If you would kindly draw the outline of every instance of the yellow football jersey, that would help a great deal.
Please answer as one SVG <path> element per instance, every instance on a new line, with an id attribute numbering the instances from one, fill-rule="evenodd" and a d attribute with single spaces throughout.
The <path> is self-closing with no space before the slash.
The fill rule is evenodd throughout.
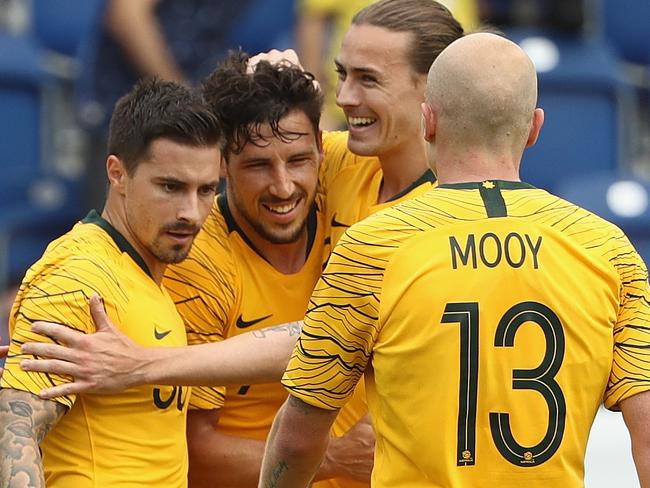
<path id="1" fill-rule="evenodd" d="M 429 170 L 402 192 L 385 202 L 377 203 L 383 179 L 383 172 L 378 158 L 374 157 L 359 156 L 351 152 L 347 146 L 348 132 L 326 132 L 323 138 L 324 159 L 321 168 L 321 191 L 326 197 L 326 223 L 329 227 L 324 258 L 325 262 L 331 251 L 348 227 L 377 212 L 425 192 L 435 185 L 435 175 Z"/>
<path id="2" fill-rule="evenodd" d="M 181 263 L 167 267 L 165 283 L 185 321 L 190 343 L 213 342 L 251 331 L 302 320 L 313 288 L 321 273 L 325 229 L 322 212 L 318 209 L 320 198 L 310 213 L 307 223 L 309 254 L 301 270 L 293 274 L 283 274 L 260 256 L 238 226 L 229 210 L 226 193 L 217 198 L 214 206 L 187 259 Z M 287 392 L 279 382 L 261 385 L 241 385 L 225 388 L 194 387 L 190 408 L 207 409 L 220 408 L 219 420 L 215 428 L 226 435 L 262 440 L 266 439 L 276 413 L 287 397 Z M 349 430 L 367 411 L 364 391 L 360 389 L 333 427 L 333 435 L 341 435 Z M 349 482 L 339 485 L 333 479 L 320 486 L 355 486 Z"/>
<path id="3" fill-rule="evenodd" d="M 589 431 L 600 403 L 615 409 L 622 399 L 649 389 L 650 297 L 646 267 L 620 229 L 581 208 L 524 183 L 489 181 L 481 183 L 445 185 L 366 219 L 350 229 L 337 246 L 311 300 L 304 327 L 282 383 L 306 403 L 329 409 L 341 408 L 364 371 L 369 405 L 377 439 L 373 487 L 582 487 L 584 455 Z"/>
<path id="4" fill-rule="evenodd" d="M 38 319 L 57 322 L 87 333 L 95 331 L 87 301 L 94 292 L 102 296 L 109 317 L 126 334 L 141 345 L 152 347 L 182 346 L 186 344 L 183 323 L 165 289 L 157 285 L 150 276 L 146 265 L 131 244 L 94 211 L 68 233 L 51 243 L 42 258 L 29 269 L 19 291 L 10 318 L 11 346 L 1 386 L 38 394 L 44 387 L 68 382 L 69 378 L 59 375 L 22 372 L 18 362 L 27 356 L 20 353 L 20 344 L 30 341 L 51 341 L 46 337 L 31 333 L 30 324 Z M 164 486 L 183 487 L 187 485 L 187 451 L 185 437 L 185 422 L 189 391 L 186 387 L 142 386 L 111 395 L 86 394 L 56 398 L 69 409 L 41 444 L 47 486 L 67 488 Z"/>

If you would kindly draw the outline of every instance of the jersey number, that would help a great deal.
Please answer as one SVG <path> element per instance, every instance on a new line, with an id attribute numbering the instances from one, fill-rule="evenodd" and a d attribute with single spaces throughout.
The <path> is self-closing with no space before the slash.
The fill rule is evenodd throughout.
<path id="1" fill-rule="evenodd" d="M 543 360 L 539 366 L 533 369 L 514 369 L 512 373 L 513 389 L 525 389 L 540 392 L 547 404 L 549 413 L 546 433 L 540 442 L 532 447 L 519 445 L 510 429 L 510 413 L 490 412 L 489 416 L 492 438 L 496 447 L 503 457 L 514 465 L 525 467 L 539 465 L 550 459 L 560 446 L 565 428 L 566 406 L 563 393 L 555 378 L 562 364 L 565 348 L 565 340 L 562 325 L 557 315 L 548 307 L 538 302 L 526 301 L 513 306 L 503 316 L 497 326 L 494 343 L 494 347 L 513 347 L 515 335 L 522 324 L 532 322 L 538 325 L 544 333 L 546 348 Z M 479 355 L 479 304 L 475 302 L 463 303 L 448 303 L 441 319 L 441 323 L 458 323 L 460 327 L 460 375 L 457 456 L 457 466 L 475 465 L 477 400 Z"/>
<path id="2" fill-rule="evenodd" d="M 175 401 L 177 410 L 182 411 L 186 402 L 188 389 L 181 386 L 174 386 L 170 394 L 167 398 L 164 399 L 160 388 L 153 388 L 153 400 L 156 407 L 162 410 L 165 410 L 171 406 Z"/>

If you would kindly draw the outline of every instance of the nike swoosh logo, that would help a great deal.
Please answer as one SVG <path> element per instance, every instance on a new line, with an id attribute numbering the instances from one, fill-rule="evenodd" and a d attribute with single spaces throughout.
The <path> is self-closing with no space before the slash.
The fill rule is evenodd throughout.
<path id="1" fill-rule="evenodd" d="M 154 329 L 154 335 L 157 340 L 161 340 L 165 338 L 171 331 L 171 330 L 160 332 L 155 328 Z"/>
<path id="2" fill-rule="evenodd" d="M 265 316 L 255 319 L 249 321 L 245 321 L 241 315 L 237 318 L 236 323 L 236 327 L 242 329 L 244 329 L 252 326 L 272 316 L 272 314 L 270 314 Z"/>
<path id="3" fill-rule="evenodd" d="M 336 215 L 335 213 L 332 217 L 331 222 L 331 227 L 343 227 L 347 228 L 351 226 L 350 225 L 342 223 L 336 220 Z"/>

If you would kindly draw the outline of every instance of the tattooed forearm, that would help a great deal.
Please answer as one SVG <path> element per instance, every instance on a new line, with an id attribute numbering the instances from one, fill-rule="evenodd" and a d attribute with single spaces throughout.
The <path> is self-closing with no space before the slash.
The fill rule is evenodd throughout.
<path id="1" fill-rule="evenodd" d="M 287 464 L 284 460 L 280 460 L 272 470 L 271 477 L 265 485 L 265 488 L 276 488 L 279 486 L 279 482 L 282 475 L 288 468 Z"/>
<path id="2" fill-rule="evenodd" d="M 45 487 L 39 444 L 50 430 L 54 427 L 65 411 L 65 407 L 55 402 L 41 399 L 29 393 L 10 389 L 1 389 L 0 394 L 0 486 L 7 487 Z"/>
<path id="3" fill-rule="evenodd" d="M 291 322 L 258 330 L 252 331 L 253 337 L 263 339 L 274 333 L 287 333 L 288 336 L 298 336 L 302 329 L 303 325 L 303 321 L 294 321 L 296 322 Z"/>

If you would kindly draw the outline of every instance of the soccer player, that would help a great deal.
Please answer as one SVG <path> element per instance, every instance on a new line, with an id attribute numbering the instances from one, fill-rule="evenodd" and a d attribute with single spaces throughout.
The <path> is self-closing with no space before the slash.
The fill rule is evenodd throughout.
<path id="1" fill-rule="evenodd" d="M 372 487 L 582 487 L 585 449 L 590 428 L 602 399 L 608 408 L 622 410 L 632 438 L 634 456 L 642 486 L 650 486 L 650 370 L 648 366 L 650 343 L 650 294 L 646 267 L 621 230 L 587 211 L 518 180 L 523 149 L 535 143 L 545 115 L 536 107 L 537 85 L 534 65 L 518 46 L 493 34 L 473 34 L 453 43 L 434 62 L 428 76 L 426 102 L 422 105 L 423 127 L 430 160 L 440 182 L 440 187 L 375 215 L 349 229 L 336 248 L 310 302 L 304 328 L 283 379 L 291 395 L 276 417 L 266 449 L 260 486 L 303 487 L 308 484 L 326 446 L 329 426 L 364 372 L 371 416 L 377 437 L 376 459 Z"/>
<path id="2" fill-rule="evenodd" d="M 323 98 L 310 76 L 297 67 L 259 63 L 253 73 L 247 74 L 248 55 L 235 51 L 203 82 L 203 92 L 222 128 L 224 169 L 227 175 L 225 191 L 219 195 L 187 259 L 181 263 L 168 267 L 164 282 L 185 322 L 190 345 L 212 342 L 272 326 L 272 330 L 258 331 L 258 335 L 283 333 L 297 335 L 313 288 L 321 273 L 325 231 L 322 211 L 323 197 L 316 195 L 321 157 L 319 122 Z M 256 486 L 266 439 L 275 415 L 287 396 L 278 376 L 273 383 L 231 385 L 225 389 L 217 387 L 198 387 L 193 389 L 188 416 L 188 437 L 191 486 Z M 374 438 L 369 424 L 361 425 L 348 436 L 343 436 L 368 412 L 362 390 L 333 425 L 334 439 L 317 478 L 333 480 L 316 484 L 317 487 L 368 486 L 373 457 Z M 256 354 L 254 349 L 244 352 L 244 356 Z M 279 367 L 286 366 L 288 351 Z M 359 478 L 366 483 L 356 483 L 351 477 Z"/>
<path id="3" fill-rule="evenodd" d="M 30 326 L 34 320 L 49 320 L 65 324 L 70 329 L 88 332 L 94 330 L 88 309 L 88 297 L 100 293 L 109 316 L 120 325 L 122 331 L 139 344 L 161 348 L 187 344 L 182 320 L 161 281 L 167 264 L 184 260 L 212 205 L 219 179 L 219 123 L 201 96 L 178 84 L 154 79 L 141 82 L 117 103 L 111 121 L 106 168 L 110 190 L 102 214 L 92 211 L 68 233 L 51 243 L 42 258 L 29 269 L 21 285 L 10 316 L 11 343 L 0 391 L 0 485 L 5 486 L 59 487 L 136 486 L 186 487 L 187 483 L 187 452 L 185 426 L 189 388 L 178 386 L 141 386 L 114 395 L 68 395 L 45 401 L 36 395 L 45 385 L 59 385 L 70 380 L 66 375 L 25 373 L 19 367 L 21 343 L 48 338 L 31 333 Z"/>
<path id="4" fill-rule="evenodd" d="M 463 35 L 462 27 L 444 6 L 432 0 L 381 0 L 363 9 L 354 16 L 350 27 L 344 37 L 335 64 L 338 75 L 336 102 L 343 110 L 348 123 L 348 132 L 332 133 L 324 137 L 325 166 L 345 165 L 340 171 L 324 168 L 331 177 L 323 182 L 327 194 L 326 219 L 331 226 L 330 237 L 333 246 L 348 227 L 377 211 L 417 195 L 431 188 L 436 179 L 427 164 L 424 142 L 421 136 L 419 107 L 423 100 L 428 69 L 441 51 L 449 44 Z"/>

